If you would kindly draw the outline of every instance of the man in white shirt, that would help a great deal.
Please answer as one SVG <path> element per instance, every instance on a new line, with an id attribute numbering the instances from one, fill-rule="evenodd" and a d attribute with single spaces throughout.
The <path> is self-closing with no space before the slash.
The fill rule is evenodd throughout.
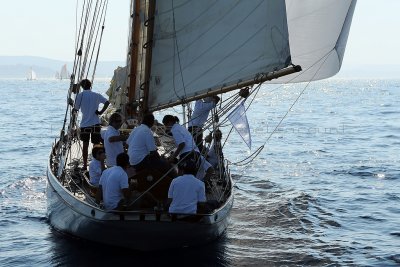
<path id="1" fill-rule="evenodd" d="M 99 144 L 101 140 L 100 132 L 101 128 L 99 116 L 106 110 L 110 102 L 104 97 L 101 94 L 91 91 L 91 82 L 87 79 L 85 79 L 80 82 L 80 84 L 83 89 L 76 97 L 74 108 L 75 113 L 81 109 L 82 115 L 80 126 L 80 138 L 83 143 L 82 151 L 83 161 L 83 168 L 87 169 L 88 149 L 90 139 L 93 144 Z M 103 103 L 103 108 L 98 112 L 99 104 Z"/>
<path id="2" fill-rule="evenodd" d="M 90 183 L 94 186 L 98 187 L 100 178 L 102 173 L 105 169 L 105 163 L 104 165 L 105 155 L 104 149 L 101 145 L 97 145 L 93 147 L 92 152 L 92 159 L 89 165 L 89 169 Z"/>
<path id="3" fill-rule="evenodd" d="M 220 99 L 217 95 L 212 97 L 209 97 L 202 99 L 196 101 L 195 104 L 192 116 L 188 123 L 188 130 L 192 135 L 198 148 L 202 153 L 203 147 L 203 127 L 206 121 L 211 110 L 215 108 Z"/>
<path id="4" fill-rule="evenodd" d="M 104 141 L 104 145 L 106 154 L 106 161 L 107 167 L 111 167 L 116 165 L 116 158 L 119 154 L 124 152 L 123 142 L 127 140 L 127 136 L 120 135 L 119 129 L 122 124 L 122 116 L 117 113 L 113 113 L 110 117 L 109 121 L 109 125 L 106 130 L 101 132 L 101 135 Z"/>
<path id="5" fill-rule="evenodd" d="M 211 177 L 214 172 L 214 170 L 209 162 L 207 162 L 203 156 L 199 152 L 199 150 L 195 144 L 192 136 L 187 129 L 178 123 L 178 118 L 171 115 L 166 115 L 163 119 L 163 123 L 166 127 L 166 128 L 171 130 L 172 135 L 177 146 L 177 148 L 174 152 L 169 158 L 169 161 L 172 162 L 179 156 L 180 160 L 184 160 L 186 159 L 193 158 L 197 161 L 199 161 L 200 170 L 201 170 L 197 177 L 201 180 L 206 180 Z"/>
<path id="6" fill-rule="evenodd" d="M 127 140 L 128 148 L 128 154 L 130 158 L 130 163 L 134 167 L 136 171 L 140 171 L 144 169 L 149 169 L 153 168 L 165 173 L 169 171 L 169 176 L 176 177 L 177 175 L 175 170 L 171 169 L 172 166 L 165 160 L 161 158 L 161 157 L 157 151 L 157 149 L 151 128 L 154 125 L 155 119 L 152 113 L 144 114 L 141 125 L 134 129 Z"/>
<path id="7" fill-rule="evenodd" d="M 191 160 L 186 160 L 179 165 L 183 171 L 183 175 L 176 178 L 171 182 L 168 192 L 168 202 L 171 203 L 169 207 L 169 213 L 188 214 L 196 214 L 198 205 L 202 206 L 206 203 L 205 187 L 204 182 L 197 179 L 194 175 L 197 171 L 196 165 L 195 161 Z"/>
<path id="8" fill-rule="evenodd" d="M 96 195 L 96 202 L 99 203 L 102 199 L 104 206 L 105 210 L 122 210 L 130 196 L 128 177 L 126 170 L 130 165 L 129 162 L 129 157 L 126 153 L 122 153 L 117 156 L 116 160 L 117 166 L 112 167 L 102 172 L 99 183 L 99 188 Z"/>

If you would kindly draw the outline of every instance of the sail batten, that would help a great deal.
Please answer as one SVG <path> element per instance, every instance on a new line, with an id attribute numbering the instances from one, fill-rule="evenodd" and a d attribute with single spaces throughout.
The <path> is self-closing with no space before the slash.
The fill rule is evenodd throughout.
<path id="1" fill-rule="evenodd" d="M 219 88 L 238 83 L 244 80 L 250 80 L 258 75 L 282 69 L 286 67 L 291 63 L 285 4 L 285 1 L 233 1 L 225 0 L 213 1 L 209 0 L 197 1 L 190 1 L 190 5 L 185 1 L 171 1 L 156 1 L 156 11 L 153 41 L 153 56 L 149 86 L 149 108 L 153 109 L 168 103 L 192 98 L 210 92 L 210 88 Z"/>

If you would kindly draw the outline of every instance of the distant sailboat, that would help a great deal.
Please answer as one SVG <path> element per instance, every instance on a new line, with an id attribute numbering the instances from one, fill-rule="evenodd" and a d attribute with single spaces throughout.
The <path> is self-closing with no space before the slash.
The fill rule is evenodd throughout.
<path id="1" fill-rule="evenodd" d="M 31 67 L 29 71 L 28 70 L 27 80 L 35 80 L 37 79 L 37 75 L 36 74 Z"/>
<path id="2" fill-rule="evenodd" d="M 55 73 L 55 79 L 60 79 L 60 75 L 58 71 Z"/>
<path id="3" fill-rule="evenodd" d="M 59 79 L 69 79 L 70 77 L 70 75 L 67 69 L 67 66 L 68 65 L 64 64 L 61 69 L 59 76 Z"/>

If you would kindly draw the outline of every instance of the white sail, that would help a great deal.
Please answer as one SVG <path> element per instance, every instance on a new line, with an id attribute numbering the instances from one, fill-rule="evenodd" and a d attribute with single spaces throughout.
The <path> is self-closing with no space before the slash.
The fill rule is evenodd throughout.
<path id="1" fill-rule="evenodd" d="M 36 80 L 37 78 L 37 76 L 35 72 L 31 67 L 30 69 L 27 76 L 27 80 Z"/>
<path id="2" fill-rule="evenodd" d="M 59 79 L 67 79 L 71 78 L 68 76 L 70 76 L 68 70 L 67 71 L 67 66 L 68 65 L 64 64 L 61 69 L 59 76 Z"/>
<path id="3" fill-rule="evenodd" d="M 272 81 L 276 83 L 289 82 L 298 82 L 316 80 L 327 78 L 333 76 L 339 71 L 341 66 L 354 9 L 356 4 L 356 0 L 290 0 L 286 0 L 286 5 L 288 21 L 290 48 L 293 64 L 302 66 L 302 72 L 289 75 Z"/>
<path id="4" fill-rule="evenodd" d="M 149 103 L 150 108 L 202 93 L 245 80 L 253 79 L 257 73 L 264 73 L 284 68 L 291 63 L 290 56 L 285 1 L 237 1 L 225 0 L 179 1 L 164 0 L 156 2 L 156 8 L 149 96 Z"/>

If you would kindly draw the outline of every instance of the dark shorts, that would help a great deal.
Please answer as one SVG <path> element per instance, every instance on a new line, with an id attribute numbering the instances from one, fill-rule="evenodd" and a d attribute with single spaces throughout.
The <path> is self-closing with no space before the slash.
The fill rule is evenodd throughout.
<path id="1" fill-rule="evenodd" d="M 176 171 L 174 170 L 170 170 L 172 167 L 172 165 L 168 163 L 169 162 L 159 157 L 147 155 L 140 163 L 136 164 L 138 165 L 133 165 L 133 166 L 137 172 L 141 171 L 145 169 L 154 169 L 159 171 L 163 173 L 165 173 L 169 172 L 169 176 L 172 177 L 176 177 L 177 175 Z"/>
<path id="2" fill-rule="evenodd" d="M 84 127 L 80 128 L 80 137 L 81 141 L 85 142 L 89 142 L 90 139 L 93 144 L 98 144 L 103 141 L 100 134 L 101 126 L 102 125 L 98 124 L 93 126 L 88 127 Z"/>

